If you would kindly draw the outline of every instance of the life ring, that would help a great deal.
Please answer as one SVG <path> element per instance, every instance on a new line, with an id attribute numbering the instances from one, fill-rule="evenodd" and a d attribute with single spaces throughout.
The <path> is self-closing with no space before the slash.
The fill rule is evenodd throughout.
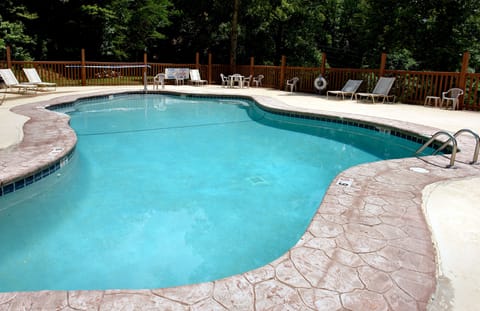
<path id="1" fill-rule="evenodd" d="M 321 75 L 315 79 L 314 82 L 314 87 L 319 91 L 323 91 L 325 90 L 327 86 L 327 82 L 325 78 L 324 79 Z"/>

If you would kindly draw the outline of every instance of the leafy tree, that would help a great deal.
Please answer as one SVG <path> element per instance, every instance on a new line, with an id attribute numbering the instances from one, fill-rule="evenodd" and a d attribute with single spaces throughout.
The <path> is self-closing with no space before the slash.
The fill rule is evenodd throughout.
<path id="1" fill-rule="evenodd" d="M 320 44 L 320 48 L 327 53 L 329 65 L 333 67 L 351 67 L 356 68 L 361 67 L 362 63 L 364 38 L 365 21 L 364 10 L 363 8 L 365 5 L 364 1 L 352 0 L 345 0 L 341 1 L 329 1 L 328 5 L 325 12 L 325 22 L 322 28 L 326 33 L 326 40 Z"/>
<path id="2" fill-rule="evenodd" d="M 128 26 L 127 31 L 127 39 L 125 43 L 125 49 L 130 55 L 134 55 L 142 51 L 146 51 L 157 46 L 157 42 L 166 38 L 166 36 L 160 30 L 170 24 L 168 11 L 171 5 L 170 0 L 135 0 L 130 2 L 130 18 L 126 21 Z"/>
<path id="3" fill-rule="evenodd" d="M 5 52 L 6 46 L 10 46 L 12 51 L 12 58 L 19 60 L 28 60 L 32 58 L 29 51 L 34 45 L 34 38 L 27 34 L 26 29 L 26 24 L 30 21 L 35 19 L 39 16 L 33 13 L 30 13 L 24 5 L 20 3 L 14 3 L 10 0 L 4 0 L 0 5 L 0 50 Z"/>
<path id="4" fill-rule="evenodd" d="M 388 53 L 387 67 L 397 69 L 442 70 L 458 70 L 463 51 L 471 51 L 471 70 L 478 70 L 480 66 L 480 18 L 478 0 L 236 0 L 232 1 L 216 0 L 107 0 L 103 1 L 85 0 L 53 0 L 49 1 L 27 0 L 5 0 L 0 3 L 0 50 L 4 50 L 6 45 L 11 45 L 14 59 L 78 59 L 81 47 L 87 49 L 87 59 L 104 60 L 142 60 L 144 50 L 155 60 L 167 62 L 191 62 L 195 52 L 200 52 L 203 64 L 209 52 L 213 54 L 215 63 L 230 63 L 230 55 L 235 56 L 235 63 L 246 64 L 250 56 L 255 56 L 256 64 L 278 64 L 282 55 L 286 55 L 288 65 L 318 66 L 322 52 L 326 52 L 329 64 L 335 67 L 378 67 L 381 52 Z"/>
<path id="5" fill-rule="evenodd" d="M 320 31 L 325 20 L 324 6 L 320 5 L 318 1 L 296 0 L 258 0 L 251 3 L 247 8 L 245 14 L 246 36 L 247 43 L 245 45 L 254 52 L 250 55 L 260 56 L 256 60 L 265 63 L 278 63 L 282 55 L 286 55 L 289 64 L 294 65 L 318 66 L 321 59 L 320 43 L 326 41 L 326 34 Z"/>
<path id="6" fill-rule="evenodd" d="M 229 58 L 231 27 L 231 21 L 233 9 L 233 1 L 205 0 L 197 0 L 193 2 L 189 0 L 173 0 L 173 5 L 174 9 L 171 15 L 171 26 L 165 31 L 170 35 L 167 39 L 161 42 L 156 53 L 172 61 L 183 62 L 192 62 L 194 53 L 199 51 L 204 63 L 209 52 L 213 53 L 215 57 L 215 62 L 222 63 L 229 63 Z M 238 45 L 238 49 L 243 48 Z"/>
<path id="7" fill-rule="evenodd" d="M 443 0 L 432 3 L 430 17 L 427 23 L 431 26 L 428 34 L 433 42 L 431 46 L 421 46 L 421 50 L 425 53 L 430 53 L 429 57 L 425 59 L 424 67 L 431 68 L 438 70 L 447 70 L 452 71 L 459 70 L 463 52 L 467 50 L 474 52 L 478 52 L 478 42 L 477 38 L 480 33 L 479 15 L 479 2 L 470 0 Z"/>

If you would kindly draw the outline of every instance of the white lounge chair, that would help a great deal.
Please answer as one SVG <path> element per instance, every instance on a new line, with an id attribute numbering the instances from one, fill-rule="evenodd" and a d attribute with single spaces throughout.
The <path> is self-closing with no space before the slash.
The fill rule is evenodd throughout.
<path id="1" fill-rule="evenodd" d="M 25 92 L 32 91 L 36 92 L 38 88 L 38 86 L 34 84 L 28 83 L 19 83 L 11 69 L 0 69 L 0 76 L 2 79 L 7 88 L 7 90 L 11 88 L 17 88 L 19 92 L 21 91 Z"/>
<path id="2" fill-rule="evenodd" d="M 353 80 L 349 79 L 345 84 L 341 90 L 335 90 L 327 91 L 327 100 L 330 93 L 338 97 L 342 96 L 342 99 L 345 99 L 345 96 L 350 96 L 350 99 L 353 99 L 354 94 L 356 93 L 361 84 L 362 84 L 363 80 Z"/>
<path id="3" fill-rule="evenodd" d="M 36 85 L 40 88 L 46 88 L 50 87 L 56 90 L 56 88 L 57 84 L 52 82 L 43 82 L 40 77 L 36 69 L 34 68 L 23 68 L 23 70 L 27 78 L 31 84 L 35 84 Z"/>
<path id="4" fill-rule="evenodd" d="M 208 82 L 207 80 L 203 80 L 200 78 L 200 74 L 198 69 L 191 69 L 190 72 L 190 83 L 198 86 L 199 85 L 204 85 L 208 84 Z"/>
<path id="5" fill-rule="evenodd" d="M 390 96 L 389 93 L 392 87 L 395 80 L 394 76 L 390 78 L 384 77 L 380 77 L 374 89 L 371 93 L 357 93 L 355 94 L 355 98 L 357 101 L 362 99 L 363 98 L 369 100 L 367 99 L 372 99 L 372 103 L 375 103 L 375 99 L 382 99 L 382 103 L 384 103 L 386 99 L 388 102 L 390 98 L 393 98 L 393 102 L 395 100 L 395 96 Z"/>

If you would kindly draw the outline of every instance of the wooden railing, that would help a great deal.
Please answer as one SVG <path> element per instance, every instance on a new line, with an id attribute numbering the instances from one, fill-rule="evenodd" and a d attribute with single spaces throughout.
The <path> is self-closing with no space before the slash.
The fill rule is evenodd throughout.
<path id="1" fill-rule="evenodd" d="M 35 67 L 44 81 L 56 82 L 58 86 L 107 85 L 138 85 L 143 84 L 143 68 L 115 68 L 115 66 L 144 65 L 145 63 L 84 62 L 78 61 L 0 61 L 0 68 L 11 68 L 20 82 L 26 82 L 22 68 Z M 202 64 L 196 63 L 188 64 L 154 63 L 148 62 L 147 75 L 149 80 L 158 72 L 165 72 L 165 68 L 199 68 L 202 79 L 208 79 L 211 84 L 220 84 L 220 73 L 228 74 L 239 73 L 246 76 L 264 74 L 263 86 L 273 88 L 284 89 L 285 85 L 285 80 L 296 76 L 300 78 L 299 91 L 310 93 L 318 92 L 314 87 L 314 80 L 323 71 L 318 67 L 301 67 L 253 65 L 237 65 L 233 67 L 223 64 Z M 405 103 L 418 105 L 422 105 L 426 96 L 436 96 L 441 97 L 442 92 L 460 85 L 461 76 L 460 72 L 432 72 L 389 70 L 384 70 L 383 75 L 396 77 L 396 81 L 391 91 L 396 96 L 398 101 Z M 323 73 L 327 81 L 329 90 L 340 90 L 348 79 L 360 79 L 364 81 L 359 91 L 370 91 L 374 88 L 380 73 L 380 69 L 364 69 L 326 68 Z M 480 74 L 474 73 L 464 74 L 465 80 L 464 95 L 461 101 L 459 109 L 480 111 Z"/>

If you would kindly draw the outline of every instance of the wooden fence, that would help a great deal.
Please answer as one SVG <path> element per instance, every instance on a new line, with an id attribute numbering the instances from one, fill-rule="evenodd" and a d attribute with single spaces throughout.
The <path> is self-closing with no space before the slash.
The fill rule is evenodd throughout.
<path id="1" fill-rule="evenodd" d="M 441 97 L 441 93 L 453 87 L 459 87 L 465 90 L 458 109 L 480 111 L 480 99 L 479 92 L 480 74 L 465 72 L 468 65 L 468 57 L 464 57 L 464 63 L 460 72 L 434 72 L 391 70 L 384 69 L 386 55 L 382 56 L 381 68 L 374 69 L 325 68 L 324 63 L 319 67 L 296 67 L 286 66 L 284 57 L 280 66 L 255 65 L 253 57 L 249 65 L 237 65 L 213 64 L 211 55 L 209 55 L 208 64 L 200 64 L 198 53 L 196 55 L 196 62 L 189 64 L 156 63 L 148 62 L 145 54 L 144 63 L 120 63 L 86 61 L 82 50 L 82 61 L 13 61 L 8 59 L 0 62 L 0 68 L 11 68 L 21 83 L 27 81 L 21 68 L 35 67 L 43 81 L 56 82 L 58 86 L 85 86 L 142 85 L 144 69 L 149 80 L 157 73 L 164 72 L 166 68 L 195 68 L 200 70 L 201 77 L 208 80 L 212 84 L 220 84 L 220 73 L 228 74 L 239 73 L 246 76 L 264 74 L 263 87 L 283 89 L 285 85 L 285 80 L 294 77 L 299 77 L 299 92 L 317 93 L 314 87 L 314 81 L 321 73 L 328 82 L 328 90 L 340 90 L 348 79 L 360 79 L 364 81 L 359 91 L 371 91 L 380 76 L 397 77 L 391 92 L 400 102 L 419 105 L 423 104 L 426 96 L 436 96 Z M 128 66 L 138 66 L 132 69 Z M 146 68 L 141 65 L 149 65 Z"/>

